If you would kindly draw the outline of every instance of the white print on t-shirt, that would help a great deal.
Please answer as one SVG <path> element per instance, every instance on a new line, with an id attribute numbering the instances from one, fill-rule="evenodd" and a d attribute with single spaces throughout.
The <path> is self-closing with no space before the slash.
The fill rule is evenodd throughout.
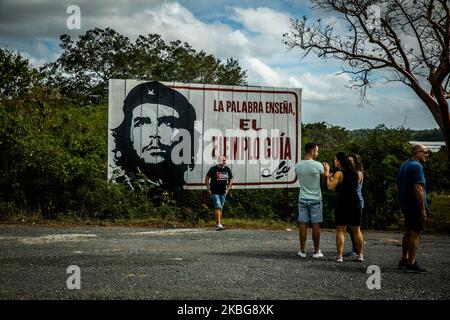
<path id="1" fill-rule="evenodd" d="M 225 181 L 223 180 L 227 181 L 228 179 L 228 172 L 218 172 L 217 171 L 216 176 L 217 181 Z"/>

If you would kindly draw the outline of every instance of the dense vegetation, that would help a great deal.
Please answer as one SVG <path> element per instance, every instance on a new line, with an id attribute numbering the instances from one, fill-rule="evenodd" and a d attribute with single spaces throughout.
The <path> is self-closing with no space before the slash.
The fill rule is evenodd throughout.
<path id="1" fill-rule="evenodd" d="M 75 85 L 89 73 L 85 71 L 68 72 L 82 66 L 73 64 L 70 70 L 63 66 L 71 61 L 68 54 L 78 47 L 63 36 L 62 45 L 66 51 L 56 63 L 47 65 L 41 72 L 32 68 L 27 60 L 7 50 L 0 49 L 0 218 L 6 219 L 20 215 L 38 215 L 46 218 L 65 217 L 109 219 L 154 217 L 195 222 L 212 220 L 212 214 L 208 200 L 201 191 L 187 191 L 180 194 L 172 194 L 163 190 L 153 189 L 134 191 L 123 185 L 107 183 L 107 105 L 103 103 L 105 96 L 96 94 L 104 91 L 104 83 L 90 84 L 78 92 Z M 399 165 L 408 157 L 412 130 L 387 128 L 383 125 L 357 133 L 323 123 L 303 124 L 302 131 L 302 145 L 310 141 L 318 142 L 321 147 L 320 161 L 332 162 L 336 151 L 356 152 L 364 157 L 365 177 L 364 192 L 366 200 L 364 227 L 383 229 L 397 223 L 399 213 L 395 198 L 394 178 Z M 227 217 L 274 219 L 293 222 L 296 218 L 298 190 L 232 190 L 225 209 Z M 245 74 L 236 62 L 231 60 L 224 64 L 219 60 L 202 52 L 197 52 L 186 44 L 182 45 L 178 42 L 163 46 L 163 42 L 157 36 L 153 36 L 167 52 L 160 56 L 162 65 L 175 57 L 170 55 L 175 46 L 185 53 L 184 59 L 190 59 L 199 55 L 211 60 L 211 69 L 203 71 L 203 75 L 193 74 L 189 78 L 180 64 L 174 74 L 185 74 L 174 79 L 189 82 L 211 82 L 231 84 L 245 84 Z M 450 166 L 446 158 L 446 152 L 433 154 L 426 166 L 429 192 L 446 192 L 450 190 Z M 325 226 L 333 227 L 333 216 L 332 207 L 335 195 L 324 188 Z M 154 79 L 167 79 L 170 75 L 157 74 L 155 65 L 152 73 L 140 75 Z M 61 77 L 49 77 L 47 73 L 52 64 Z M 106 32 L 118 36 L 111 30 L 96 30 L 97 35 Z M 141 50 L 152 47 L 140 43 Z M 123 73 L 123 77 L 133 77 L 129 74 Z"/>
<path id="2" fill-rule="evenodd" d="M 402 128 L 402 130 L 406 132 L 405 133 L 409 134 L 411 142 L 412 141 L 444 141 L 441 130 L 436 128 L 435 129 L 419 130 L 414 130 L 406 128 Z M 354 135 L 363 135 L 367 134 L 372 130 L 368 129 L 360 129 L 356 130 L 353 130 L 352 133 Z"/>

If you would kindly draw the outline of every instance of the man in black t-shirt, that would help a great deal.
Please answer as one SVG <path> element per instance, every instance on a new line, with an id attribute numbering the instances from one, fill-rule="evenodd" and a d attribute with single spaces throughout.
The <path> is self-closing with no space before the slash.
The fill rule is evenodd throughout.
<path id="1" fill-rule="evenodd" d="M 219 164 L 209 169 L 209 170 L 205 178 L 205 183 L 208 189 L 208 193 L 211 197 L 212 201 L 214 205 L 214 211 L 216 223 L 215 230 L 218 231 L 225 229 L 221 223 L 222 212 L 226 197 L 226 195 L 231 188 L 233 176 L 231 171 L 226 165 L 226 156 L 221 156 L 219 160 Z"/>

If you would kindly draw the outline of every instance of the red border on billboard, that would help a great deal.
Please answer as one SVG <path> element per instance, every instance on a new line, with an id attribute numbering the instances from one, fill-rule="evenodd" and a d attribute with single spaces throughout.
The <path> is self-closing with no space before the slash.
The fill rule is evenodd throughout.
<path id="1" fill-rule="evenodd" d="M 295 99 L 296 116 L 296 142 L 295 163 L 299 162 L 298 161 L 298 143 L 299 145 L 298 132 L 299 128 L 298 121 L 298 97 L 296 92 L 290 91 L 261 90 L 243 89 L 236 89 L 215 87 L 198 87 L 182 86 L 172 85 L 168 84 L 168 86 L 174 89 L 196 90 L 213 91 L 241 92 L 263 93 L 282 94 L 290 94 L 294 95 Z M 295 174 L 295 178 L 291 181 L 283 182 L 284 181 L 274 182 L 255 182 L 237 183 L 233 183 L 233 185 L 245 186 L 250 185 L 272 185 L 293 184 L 297 181 L 297 177 Z M 187 183 L 186 186 L 205 186 L 205 183 Z"/>

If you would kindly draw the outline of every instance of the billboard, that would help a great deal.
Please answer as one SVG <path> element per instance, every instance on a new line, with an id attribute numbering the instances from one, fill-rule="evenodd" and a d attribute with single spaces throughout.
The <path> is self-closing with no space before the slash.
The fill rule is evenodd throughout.
<path id="1" fill-rule="evenodd" d="M 109 81 L 108 160 L 108 179 L 119 182 L 140 183 L 172 189 L 181 187 L 185 189 L 205 189 L 205 176 L 211 166 L 216 165 L 220 155 L 227 155 L 227 165 L 232 170 L 234 178 L 233 188 L 298 188 L 294 167 L 300 159 L 301 119 L 301 89 L 293 88 L 212 85 L 208 84 L 188 84 L 172 82 L 144 81 L 113 79 Z"/>

